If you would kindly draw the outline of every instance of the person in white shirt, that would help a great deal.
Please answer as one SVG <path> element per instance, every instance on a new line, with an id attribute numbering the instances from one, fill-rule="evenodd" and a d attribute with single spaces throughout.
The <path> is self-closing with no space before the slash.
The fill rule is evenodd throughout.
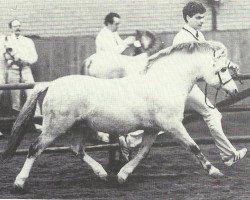
<path id="1" fill-rule="evenodd" d="M 204 101 L 205 97 L 204 93 L 203 93 L 196 83 L 190 92 L 188 97 L 187 102 L 194 110 L 201 114 L 209 129 L 212 136 L 215 140 L 215 143 L 220 152 L 223 162 L 228 166 L 230 166 L 236 162 L 244 157 L 247 151 L 246 147 L 238 151 L 235 149 L 225 135 L 222 128 L 221 121 L 222 116 L 220 112 L 216 108 L 214 109 L 210 108 Z M 204 35 L 200 31 L 204 22 L 206 9 L 201 3 L 193 1 L 189 1 L 183 9 L 183 17 L 186 23 L 183 27 L 175 37 L 173 41 L 173 45 L 187 42 L 196 41 L 205 41 Z M 231 62 L 231 68 L 237 68 L 237 66 Z M 208 104 L 212 105 L 208 99 L 207 100 Z"/>
<path id="2" fill-rule="evenodd" d="M 0 35 L 0 84 L 5 84 L 5 76 L 6 78 L 5 74 L 6 72 L 5 61 L 4 54 L 5 50 L 4 45 L 4 37 L 5 39 L 4 35 Z M 3 92 L 3 90 L 0 90 L 0 99 L 1 99 Z M 3 135 L 0 131 L 0 136 Z"/>
<path id="3" fill-rule="evenodd" d="M 104 25 L 105 25 L 98 34 L 95 41 L 96 45 L 96 53 L 103 52 L 118 54 L 122 54 L 124 50 L 134 43 L 135 42 L 135 38 L 134 36 L 130 36 L 123 40 L 119 35 L 118 32 L 119 27 L 121 22 L 121 18 L 119 14 L 110 12 L 112 13 L 107 14 L 104 20 Z M 129 159 L 129 149 L 125 141 L 125 137 L 120 135 L 119 139 L 123 160 L 127 162 Z M 109 134 L 101 132 L 97 132 L 97 138 L 105 142 L 109 142 Z M 139 134 L 143 131 L 137 131 L 129 134 L 133 136 L 131 137 L 136 137 L 139 132 Z M 147 56 L 144 57 L 147 59 Z"/>
<path id="4" fill-rule="evenodd" d="M 208 103 L 212 108 L 212 105 L 207 98 L 207 104 L 205 102 L 205 96 L 199 87 L 195 84 L 190 93 L 188 97 L 187 102 L 194 110 L 201 114 L 209 129 L 211 134 L 215 141 L 215 143 L 220 152 L 220 155 L 225 165 L 230 166 L 243 158 L 247 154 L 247 149 L 245 148 L 237 151 L 230 142 L 225 135 L 222 128 L 221 121 L 222 115 L 217 109 L 213 109 L 207 106 Z M 196 41 L 205 41 L 204 35 L 200 31 L 203 24 L 206 10 L 204 6 L 200 3 L 193 1 L 189 1 L 183 9 L 183 17 L 185 21 L 185 24 L 182 29 L 178 32 L 173 41 L 173 46 L 181 43 Z M 133 137 L 133 135 L 127 135 L 127 147 L 133 147 L 137 145 L 141 142 L 141 135 L 137 135 L 137 138 Z M 239 67 L 231 62 L 231 68 L 237 68 Z"/>
<path id="5" fill-rule="evenodd" d="M 107 14 L 104 20 L 104 25 L 105 25 L 98 34 L 95 41 L 96 45 L 96 52 L 104 51 L 116 53 L 120 54 L 128 47 L 135 42 L 135 37 L 131 36 L 127 37 L 126 39 L 122 40 L 118 33 L 119 26 L 121 22 L 121 18 L 119 14 L 115 13 L 110 13 L 108 14 Z"/>
<path id="6" fill-rule="evenodd" d="M 15 19 L 9 23 L 9 27 L 11 31 L 11 35 L 5 37 L 5 48 L 6 52 L 4 54 L 6 62 L 7 68 L 7 83 L 34 83 L 34 80 L 31 69 L 31 65 L 37 61 L 38 57 L 36 49 L 34 43 L 31 39 L 21 35 L 21 22 Z M 12 109 L 17 113 L 21 110 L 21 105 L 20 90 L 11 90 Z M 27 89 L 23 91 L 25 91 L 27 98 L 31 95 L 31 89 Z M 38 105 L 35 114 L 37 116 L 41 115 L 40 108 Z M 40 126 L 36 124 L 36 127 L 39 131 Z"/>

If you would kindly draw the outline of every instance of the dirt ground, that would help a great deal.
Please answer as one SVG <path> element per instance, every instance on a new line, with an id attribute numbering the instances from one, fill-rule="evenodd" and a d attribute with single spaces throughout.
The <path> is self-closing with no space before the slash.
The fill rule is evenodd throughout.
<path id="1" fill-rule="evenodd" d="M 190 153 L 180 147 L 175 147 L 153 148 L 148 156 L 138 167 L 133 174 L 124 185 L 118 185 L 113 177 L 109 182 L 100 181 L 87 165 L 69 153 L 65 154 L 42 154 L 35 164 L 26 185 L 27 194 L 16 194 L 12 193 L 12 185 L 24 162 L 26 156 L 15 156 L 10 162 L 0 165 L 0 198 L 4 199 L 9 198 L 36 198 L 47 199 L 52 198 L 67 199 L 71 198 L 92 199 L 182 199 L 209 199 L 213 200 L 218 199 L 238 199 L 236 200 L 250 199 L 250 157 L 248 153 L 245 159 L 230 168 L 226 167 L 222 162 L 219 156 L 218 151 L 214 145 L 200 145 L 203 152 L 211 162 L 225 174 L 225 178 L 217 179 L 210 178 Z M 224 131 L 230 135 L 249 135 L 248 121 L 250 116 L 250 112 L 241 113 L 225 114 L 223 119 Z M 196 122 L 187 126 L 191 136 L 196 137 L 208 136 L 208 132 L 203 122 Z M 107 170 L 108 152 L 91 152 L 90 154 L 103 165 Z M 20 148 L 28 147 L 37 135 L 33 133 L 26 136 Z M 59 138 L 55 144 L 57 146 L 66 145 L 67 138 Z M 238 148 L 245 147 L 250 148 L 250 143 L 243 143 L 234 145 Z M 6 140 L 0 141 L 1 149 L 6 144 Z"/>

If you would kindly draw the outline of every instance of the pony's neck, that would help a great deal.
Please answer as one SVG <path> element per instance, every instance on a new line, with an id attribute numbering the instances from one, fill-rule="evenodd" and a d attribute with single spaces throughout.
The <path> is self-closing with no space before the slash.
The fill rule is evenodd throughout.
<path id="1" fill-rule="evenodd" d="M 186 54 L 180 53 L 176 53 L 171 56 L 170 54 L 171 59 L 175 62 L 175 64 L 176 72 L 185 75 L 183 74 L 188 74 L 188 77 L 184 77 L 186 78 L 190 78 L 193 80 L 197 79 L 195 78 L 200 78 L 203 76 L 202 72 L 203 67 L 207 66 L 208 59 L 207 61 L 206 57 L 208 57 L 202 53 Z"/>
<path id="2" fill-rule="evenodd" d="M 202 52 L 202 53 L 187 54 L 183 53 L 179 52 L 181 53 L 175 53 L 171 55 L 164 57 L 163 58 L 159 60 L 159 66 L 162 69 L 156 69 L 159 68 L 155 65 L 155 70 L 157 70 L 160 75 L 158 76 L 167 76 L 167 78 L 165 78 L 161 79 L 162 83 L 163 84 L 164 80 L 168 85 L 170 81 L 171 82 L 178 84 L 183 91 L 183 92 L 188 93 L 192 88 L 198 78 L 202 78 L 203 76 L 203 72 L 204 72 L 203 68 L 208 66 L 209 62 L 211 65 L 211 61 L 207 53 Z M 152 66 L 152 70 L 154 70 L 153 68 Z"/>
<path id="3" fill-rule="evenodd" d="M 211 53 L 209 52 L 204 52 L 200 53 L 195 53 L 190 56 L 187 57 L 184 63 L 185 63 L 185 68 L 190 79 L 188 80 L 192 82 L 192 86 L 196 83 L 197 79 L 204 78 L 204 73 L 210 69 L 211 69 L 213 62 L 213 57 Z"/>

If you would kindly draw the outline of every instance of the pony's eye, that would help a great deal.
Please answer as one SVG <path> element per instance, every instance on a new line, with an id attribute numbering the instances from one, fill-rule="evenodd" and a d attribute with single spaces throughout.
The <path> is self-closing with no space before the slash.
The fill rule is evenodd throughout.
<path id="1" fill-rule="evenodd" d="M 227 69 L 227 67 L 225 67 L 221 69 L 221 72 L 225 72 Z"/>

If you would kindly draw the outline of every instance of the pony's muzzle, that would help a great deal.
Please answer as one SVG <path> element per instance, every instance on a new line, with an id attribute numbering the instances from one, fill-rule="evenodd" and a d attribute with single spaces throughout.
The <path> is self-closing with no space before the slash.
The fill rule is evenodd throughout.
<path id="1" fill-rule="evenodd" d="M 232 94 L 233 96 L 237 94 L 238 93 L 239 93 L 238 89 L 236 89 L 232 92 L 231 96 Z"/>
<path id="2" fill-rule="evenodd" d="M 231 96 L 232 97 L 238 94 L 239 93 L 238 89 L 234 89 L 236 90 L 229 92 L 231 91 L 225 91 L 226 93 L 226 97 Z"/>

